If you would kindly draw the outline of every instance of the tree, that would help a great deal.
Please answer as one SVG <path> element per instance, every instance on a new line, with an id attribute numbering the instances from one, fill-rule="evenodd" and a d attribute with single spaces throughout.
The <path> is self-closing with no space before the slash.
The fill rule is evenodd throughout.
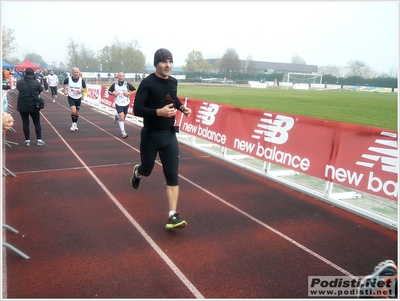
<path id="1" fill-rule="evenodd" d="M 79 65 L 79 53 L 78 55 L 79 49 L 79 44 L 71 38 L 69 38 L 69 40 L 66 47 L 67 47 L 68 58 L 67 61 L 70 66 L 74 67 L 78 67 Z"/>
<path id="2" fill-rule="evenodd" d="M 380 77 L 393 78 L 397 78 L 398 76 L 398 72 L 396 67 L 394 66 L 387 72 L 389 73 L 384 73 L 380 74 Z"/>
<path id="3" fill-rule="evenodd" d="M 255 74 L 256 72 L 255 63 L 252 59 L 252 56 L 248 56 L 246 59 L 245 73 L 250 74 Z"/>
<path id="4" fill-rule="evenodd" d="M 24 55 L 24 60 L 28 60 L 35 64 L 40 65 L 42 69 L 44 69 L 48 67 L 47 63 L 43 60 L 42 56 L 39 55 L 35 53 L 28 53 Z"/>
<path id="5" fill-rule="evenodd" d="M 145 68 L 145 57 L 143 53 L 139 49 L 139 43 L 135 40 L 131 41 L 127 43 L 121 43 L 117 37 L 115 37 L 112 46 L 105 46 L 100 50 L 99 55 L 99 60 L 103 66 L 103 70 L 106 70 L 112 72 L 117 72 L 121 71 L 126 72 L 144 72 Z"/>
<path id="6" fill-rule="evenodd" d="M 306 64 L 306 62 L 303 58 L 296 54 L 292 56 L 291 63 L 294 64 Z"/>
<path id="7" fill-rule="evenodd" d="M 363 62 L 362 61 L 354 60 L 350 60 L 348 63 L 350 68 L 350 72 L 346 75 L 349 77 L 352 76 L 357 77 L 357 76 L 365 78 L 369 78 L 373 76 L 373 70 Z"/>
<path id="8" fill-rule="evenodd" d="M 323 74 L 326 75 L 330 75 L 338 77 L 340 75 L 339 72 L 339 68 L 333 65 L 329 65 L 327 66 L 318 68 L 318 72 Z"/>
<path id="9" fill-rule="evenodd" d="M 123 56 L 124 58 L 123 63 L 123 67 L 120 71 L 129 72 L 134 72 L 143 73 L 145 70 L 145 55 L 139 50 L 134 47 L 133 44 L 129 44 L 131 45 L 126 45 L 123 50 Z"/>
<path id="10" fill-rule="evenodd" d="M 13 64 L 17 64 L 19 60 L 18 59 L 17 57 L 13 56 L 13 54 L 17 52 L 18 46 L 15 42 L 15 39 L 14 30 L 11 29 L 4 26 L 2 28 L 2 59 L 8 62 Z"/>
<path id="11" fill-rule="evenodd" d="M 202 52 L 193 50 L 193 51 L 189 53 L 187 58 L 185 59 L 186 65 L 182 67 L 183 71 L 188 73 L 192 72 L 205 73 L 210 71 L 212 67 L 203 57 Z"/>
<path id="12" fill-rule="evenodd" d="M 241 69 L 241 64 L 238 53 L 237 52 L 234 48 L 228 48 L 225 53 L 221 59 L 219 68 L 221 73 L 225 74 L 233 72 L 234 73 L 239 73 Z"/>

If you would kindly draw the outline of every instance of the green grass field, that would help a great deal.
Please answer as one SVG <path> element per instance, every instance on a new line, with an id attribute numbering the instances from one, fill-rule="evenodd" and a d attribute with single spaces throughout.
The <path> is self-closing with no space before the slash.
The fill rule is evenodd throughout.
<path id="1" fill-rule="evenodd" d="M 276 87 L 269 87 L 265 89 L 235 86 L 217 85 L 185 84 L 178 84 L 178 95 L 182 97 L 192 98 L 231 105 L 235 107 L 260 109 L 272 112 L 277 112 L 341 122 L 357 124 L 398 131 L 398 93 L 376 93 L 339 90 L 282 90 Z"/>

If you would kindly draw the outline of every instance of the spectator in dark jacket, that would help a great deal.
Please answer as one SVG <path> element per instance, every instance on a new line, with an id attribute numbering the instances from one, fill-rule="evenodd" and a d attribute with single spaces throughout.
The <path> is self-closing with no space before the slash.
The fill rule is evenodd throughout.
<path id="1" fill-rule="evenodd" d="M 25 137 L 25 141 L 24 145 L 28 147 L 30 146 L 30 139 L 29 116 L 31 117 L 35 127 L 35 131 L 37 139 L 37 146 L 42 146 L 46 144 L 42 139 L 41 134 L 40 113 L 40 109 L 37 109 L 34 104 L 34 100 L 32 96 L 36 94 L 39 95 L 44 90 L 40 83 L 36 80 L 34 72 L 32 68 L 27 68 L 25 76 L 17 82 L 16 88 L 19 92 L 17 103 L 17 110 L 19 111 L 23 124 L 23 132 Z"/>

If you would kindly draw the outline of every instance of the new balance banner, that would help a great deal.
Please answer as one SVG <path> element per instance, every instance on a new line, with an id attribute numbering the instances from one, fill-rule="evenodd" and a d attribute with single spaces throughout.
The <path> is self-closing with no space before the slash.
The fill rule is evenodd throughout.
<path id="1" fill-rule="evenodd" d="M 241 109 L 225 105 L 193 99 L 187 99 L 187 106 L 191 108 L 194 113 L 188 118 L 180 119 L 180 130 L 250 156 L 312 176 L 339 184 L 382 197 L 397 200 L 398 188 L 398 151 L 397 132 L 376 128 L 317 119 L 272 112 L 250 109 Z"/>
<path id="2" fill-rule="evenodd" d="M 226 105 L 195 99 L 187 99 L 180 97 L 181 102 L 191 108 L 193 113 L 189 118 L 183 117 L 179 110 L 176 116 L 181 131 L 250 156 L 290 169 L 331 182 L 379 196 L 397 201 L 398 189 L 398 132 L 376 128 L 279 113 L 250 109 L 242 109 Z M 113 101 L 108 98 L 107 87 L 102 87 L 100 103 L 114 107 Z M 132 114 L 133 98 L 128 114 Z"/>

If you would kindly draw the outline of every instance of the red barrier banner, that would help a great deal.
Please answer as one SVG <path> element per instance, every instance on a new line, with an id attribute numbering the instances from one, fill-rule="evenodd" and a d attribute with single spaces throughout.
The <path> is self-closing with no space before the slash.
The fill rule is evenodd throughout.
<path id="1" fill-rule="evenodd" d="M 99 85 L 87 85 L 87 89 L 86 93 L 85 98 L 89 98 L 90 100 L 97 101 L 99 98 L 101 93 L 102 87 Z"/>
<path id="2" fill-rule="evenodd" d="M 318 178 L 375 195 L 397 201 L 398 189 L 398 149 L 397 132 L 376 128 L 317 119 L 252 109 L 243 109 L 221 104 L 194 99 L 181 99 L 194 113 L 188 118 L 180 118 L 181 114 L 177 114 L 177 120 L 180 124 L 180 130 L 195 136 L 250 156 Z"/>
<path id="3" fill-rule="evenodd" d="M 279 113 L 252 109 L 244 109 L 196 99 L 189 99 L 180 97 L 181 102 L 192 109 L 192 114 L 189 118 L 183 117 L 181 113 L 177 112 L 176 119 L 181 131 L 236 151 L 292 170 L 374 195 L 397 201 L 398 191 L 398 136 L 397 132 L 376 128 Z M 100 104 L 115 108 L 114 97 L 108 95 L 108 87 L 102 86 L 101 91 Z M 133 107 L 134 95 L 132 95 L 128 113 L 133 115 Z M 97 92 L 88 90 L 95 97 Z"/>

